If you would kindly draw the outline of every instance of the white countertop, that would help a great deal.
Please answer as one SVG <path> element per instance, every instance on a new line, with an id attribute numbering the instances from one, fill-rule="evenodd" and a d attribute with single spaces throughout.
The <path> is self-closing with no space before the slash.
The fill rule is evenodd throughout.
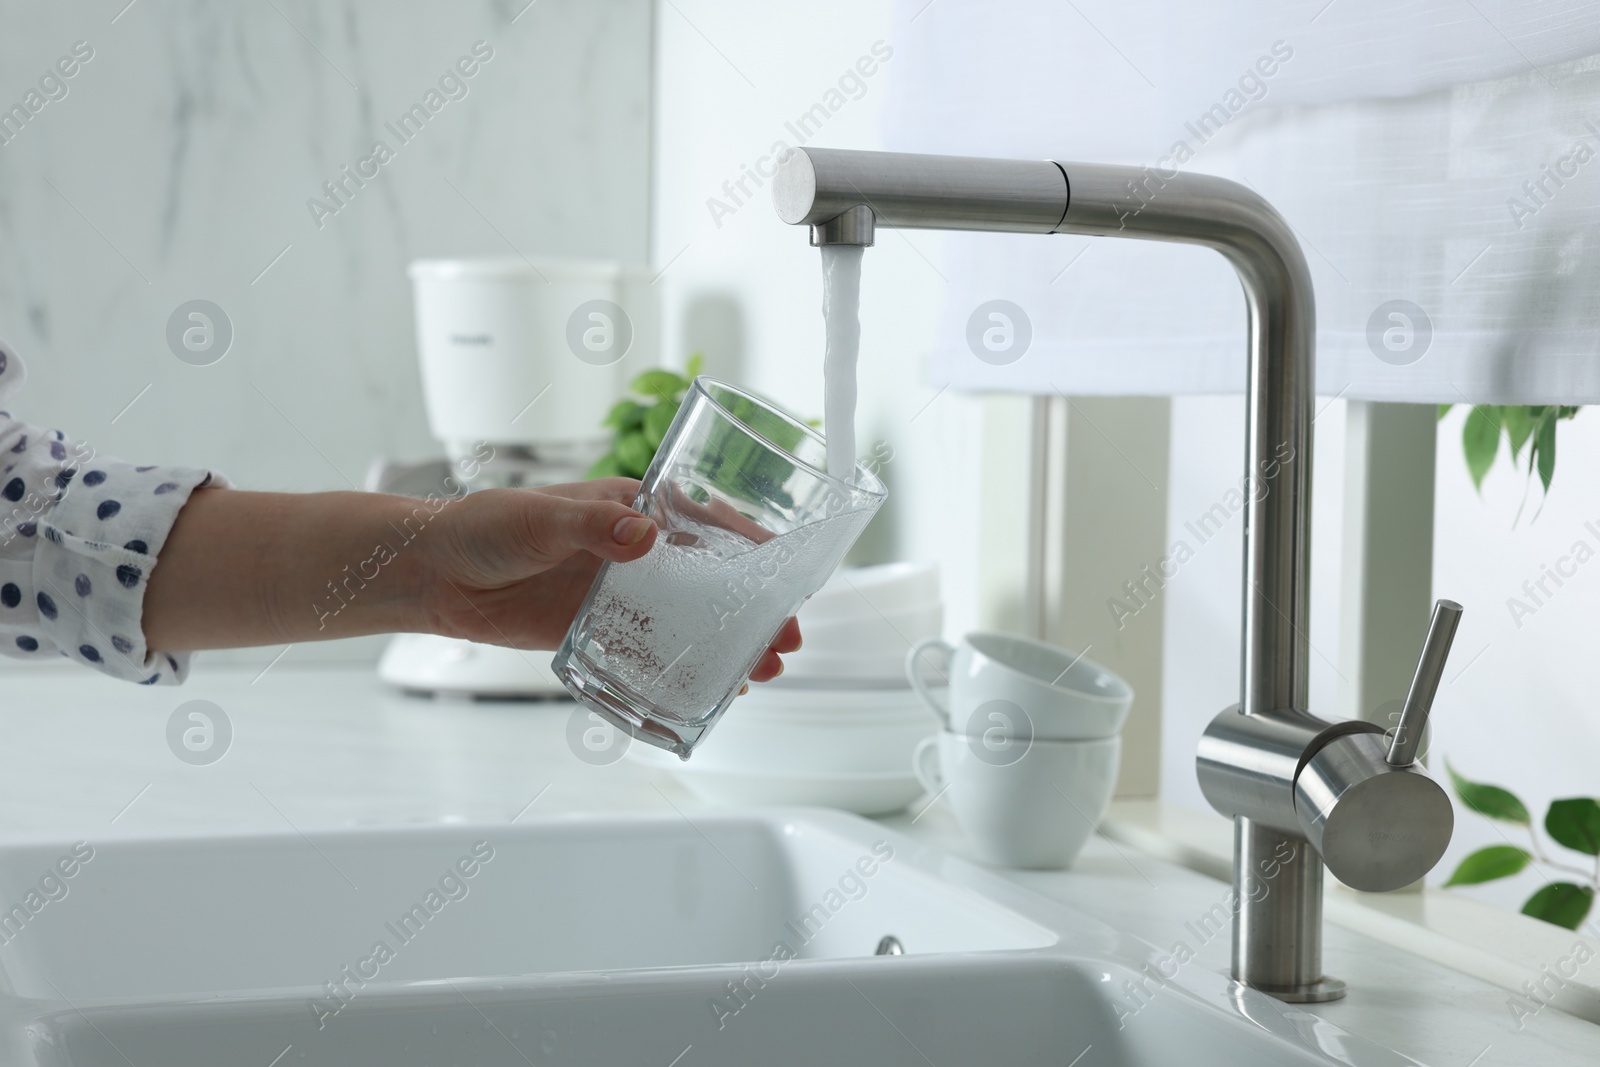
<path id="1" fill-rule="evenodd" d="M 199 669 L 182 689 L 133 687 L 78 670 L 53 666 L 4 670 L 0 687 L 0 840 L 106 838 L 162 832 L 234 832 L 411 823 L 525 821 L 592 811 L 693 809 L 701 805 L 668 778 L 627 759 L 599 768 L 578 760 L 565 742 L 571 704 L 453 703 L 409 697 L 387 690 L 367 668 Z M 1350 985 L 1347 999 L 1306 1009 L 1344 1028 L 1439 1067 L 1576 1067 L 1600 1062 L 1600 1028 L 1550 1008 L 1517 1031 L 1505 990 L 1330 923 L 1324 932 L 1327 969 Z M 1007 872 L 1015 881 L 1168 950 L 1180 939 L 1198 954 L 1195 965 L 1225 972 L 1230 951 L 1226 934 L 1202 942 L 1190 925 L 1224 897 L 1225 884 L 1097 836 L 1068 872 Z M 184 764 L 167 746 L 167 721 L 176 707 L 196 698 L 217 703 L 232 721 L 233 737 L 224 758 L 206 767 Z M 898 829 L 962 855 L 961 832 L 938 806 L 913 820 L 910 812 L 884 821 Z"/>

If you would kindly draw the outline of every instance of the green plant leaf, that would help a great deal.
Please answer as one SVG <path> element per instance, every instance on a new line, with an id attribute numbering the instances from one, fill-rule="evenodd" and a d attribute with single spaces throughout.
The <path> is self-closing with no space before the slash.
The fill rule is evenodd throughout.
<path id="1" fill-rule="evenodd" d="M 1509 439 L 1513 460 L 1519 458 L 1521 450 L 1534 429 L 1535 422 L 1526 406 L 1506 406 L 1501 409 L 1502 423 Z"/>
<path id="2" fill-rule="evenodd" d="M 1436 419 L 1442 421 L 1447 414 L 1453 408 L 1453 404 L 1443 403 L 1438 405 Z"/>
<path id="3" fill-rule="evenodd" d="M 602 426 L 624 432 L 636 429 L 641 425 L 646 411 L 645 406 L 631 399 L 623 399 L 614 404 L 602 422 Z"/>
<path id="4" fill-rule="evenodd" d="M 681 401 L 664 401 L 650 408 L 644 418 L 642 429 L 653 451 L 659 446 L 678 411 L 681 406 Z"/>
<path id="5" fill-rule="evenodd" d="M 1537 459 L 1537 469 L 1544 490 L 1548 492 L 1553 475 L 1556 453 L 1555 426 L 1557 420 L 1553 411 L 1547 410 L 1541 417 L 1534 436 L 1533 449 Z"/>
<path id="6" fill-rule="evenodd" d="M 585 474 L 585 478 L 594 479 L 620 476 L 622 471 L 616 456 L 611 453 L 607 453 L 596 461 Z"/>
<path id="7" fill-rule="evenodd" d="M 1491 818 L 1527 826 L 1531 824 L 1531 818 L 1525 805 L 1510 792 L 1497 786 L 1472 782 L 1464 778 L 1446 761 L 1446 767 L 1458 796 L 1469 809 Z"/>
<path id="8" fill-rule="evenodd" d="M 1590 887 L 1564 882 L 1557 882 L 1546 886 L 1534 893 L 1521 909 L 1523 914 L 1575 931 L 1588 915 L 1593 902 L 1594 890 Z"/>
<path id="9" fill-rule="evenodd" d="M 1499 408 L 1486 405 L 1474 405 L 1463 424 L 1463 447 L 1467 464 L 1475 486 L 1480 489 L 1483 478 L 1492 466 L 1499 449 L 1501 417 Z"/>
<path id="10" fill-rule="evenodd" d="M 1449 886 L 1477 884 L 1514 875 L 1524 870 L 1531 860 L 1530 854 L 1521 848 L 1508 845 L 1496 845 L 1477 850 L 1465 857 L 1444 885 Z"/>
<path id="11" fill-rule="evenodd" d="M 640 373 L 632 382 L 630 387 L 633 392 L 642 396 L 671 400 L 677 399 L 682 392 L 688 388 L 688 383 L 683 377 L 672 371 L 662 368 L 654 368 Z"/>
<path id="12" fill-rule="evenodd" d="M 613 450 L 622 472 L 628 476 L 641 479 L 646 472 L 655 450 L 643 432 L 635 431 L 619 438 L 616 442 Z"/>
<path id="13" fill-rule="evenodd" d="M 685 377 L 692 379 L 698 376 L 702 373 L 704 362 L 704 356 L 702 352 L 697 351 L 690 354 L 687 361 L 685 372 Z"/>
<path id="14" fill-rule="evenodd" d="M 1550 837 L 1567 848 L 1592 856 L 1600 855 L 1600 803 L 1590 798 L 1569 798 L 1551 801 L 1545 820 L 1545 828 Z"/>

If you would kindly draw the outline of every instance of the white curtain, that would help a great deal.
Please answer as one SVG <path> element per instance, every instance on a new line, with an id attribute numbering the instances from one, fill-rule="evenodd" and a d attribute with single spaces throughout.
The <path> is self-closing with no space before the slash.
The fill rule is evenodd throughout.
<path id="1" fill-rule="evenodd" d="M 1173 2 L 906 0 L 899 9 L 883 142 L 891 150 L 1180 166 L 1249 183 L 1275 204 L 1297 231 L 1313 274 L 1318 302 L 1318 391 L 1326 396 L 1427 402 L 1600 403 L 1600 4 L 1535 0 L 1357 0 Z M 1202 249 L 1109 239 L 966 234 L 949 236 L 942 271 L 950 282 L 934 355 L 934 378 L 964 388 L 1068 393 L 1161 394 L 1240 391 L 1244 383 L 1244 307 L 1237 280 L 1221 257 Z M 972 314 L 989 300 L 1009 300 L 1027 316 L 1033 337 L 1025 354 L 1011 363 L 977 358 L 968 340 Z"/>

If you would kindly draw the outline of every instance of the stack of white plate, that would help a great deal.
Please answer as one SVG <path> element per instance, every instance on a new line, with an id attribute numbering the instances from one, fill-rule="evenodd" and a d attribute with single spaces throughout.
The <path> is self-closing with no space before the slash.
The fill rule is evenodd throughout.
<path id="1" fill-rule="evenodd" d="M 802 607 L 799 616 L 804 642 L 801 650 L 785 657 L 785 672 L 773 685 L 804 688 L 905 688 L 904 658 L 911 645 L 922 638 L 941 634 L 943 619 L 937 565 L 904 562 L 840 570 Z"/>
<path id="2" fill-rule="evenodd" d="M 923 791 L 911 770 L 911 755 L 920 740 L 941 730 L 942 722 L 906 684 L 902 664 L 907 651 L 915 641 L 941 633 L 942 613 L 936 565 L 900 563 L 839 571 L 799 613 L 804 641 L 802 651 L 785 656 L 786 672 L 772 683 L 752 685 L 749 694 L 737 699 L 687 763 L 650 746 L 632 745 L 633 757 L 669 772 L 698 797 L 714 803 L 821 805 L 874 815 L 898 811 Z"/>

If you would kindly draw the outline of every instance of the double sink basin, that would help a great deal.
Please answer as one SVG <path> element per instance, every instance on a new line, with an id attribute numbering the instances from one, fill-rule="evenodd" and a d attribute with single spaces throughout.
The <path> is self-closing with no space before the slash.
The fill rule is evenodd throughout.
<path id="1" fill-rule="evenodd" d="M 1051 1065 L 1071 1067 L 1339 1064 L 1385 1067 L 1416 1062 L 1191 965 L 1170 976 L 1154 968 L 1164 953 L 984 870 L 853 815 L 796 808 L 733 814 L 555 818 L 537 823 L 29 844 L 0 848 L 0 994 L 0 1062 L 34 1067 L 158 1067 L 235 1064 L 252 1067 L 627 1064 L 690 1067 L 706 1064 Z"/>

